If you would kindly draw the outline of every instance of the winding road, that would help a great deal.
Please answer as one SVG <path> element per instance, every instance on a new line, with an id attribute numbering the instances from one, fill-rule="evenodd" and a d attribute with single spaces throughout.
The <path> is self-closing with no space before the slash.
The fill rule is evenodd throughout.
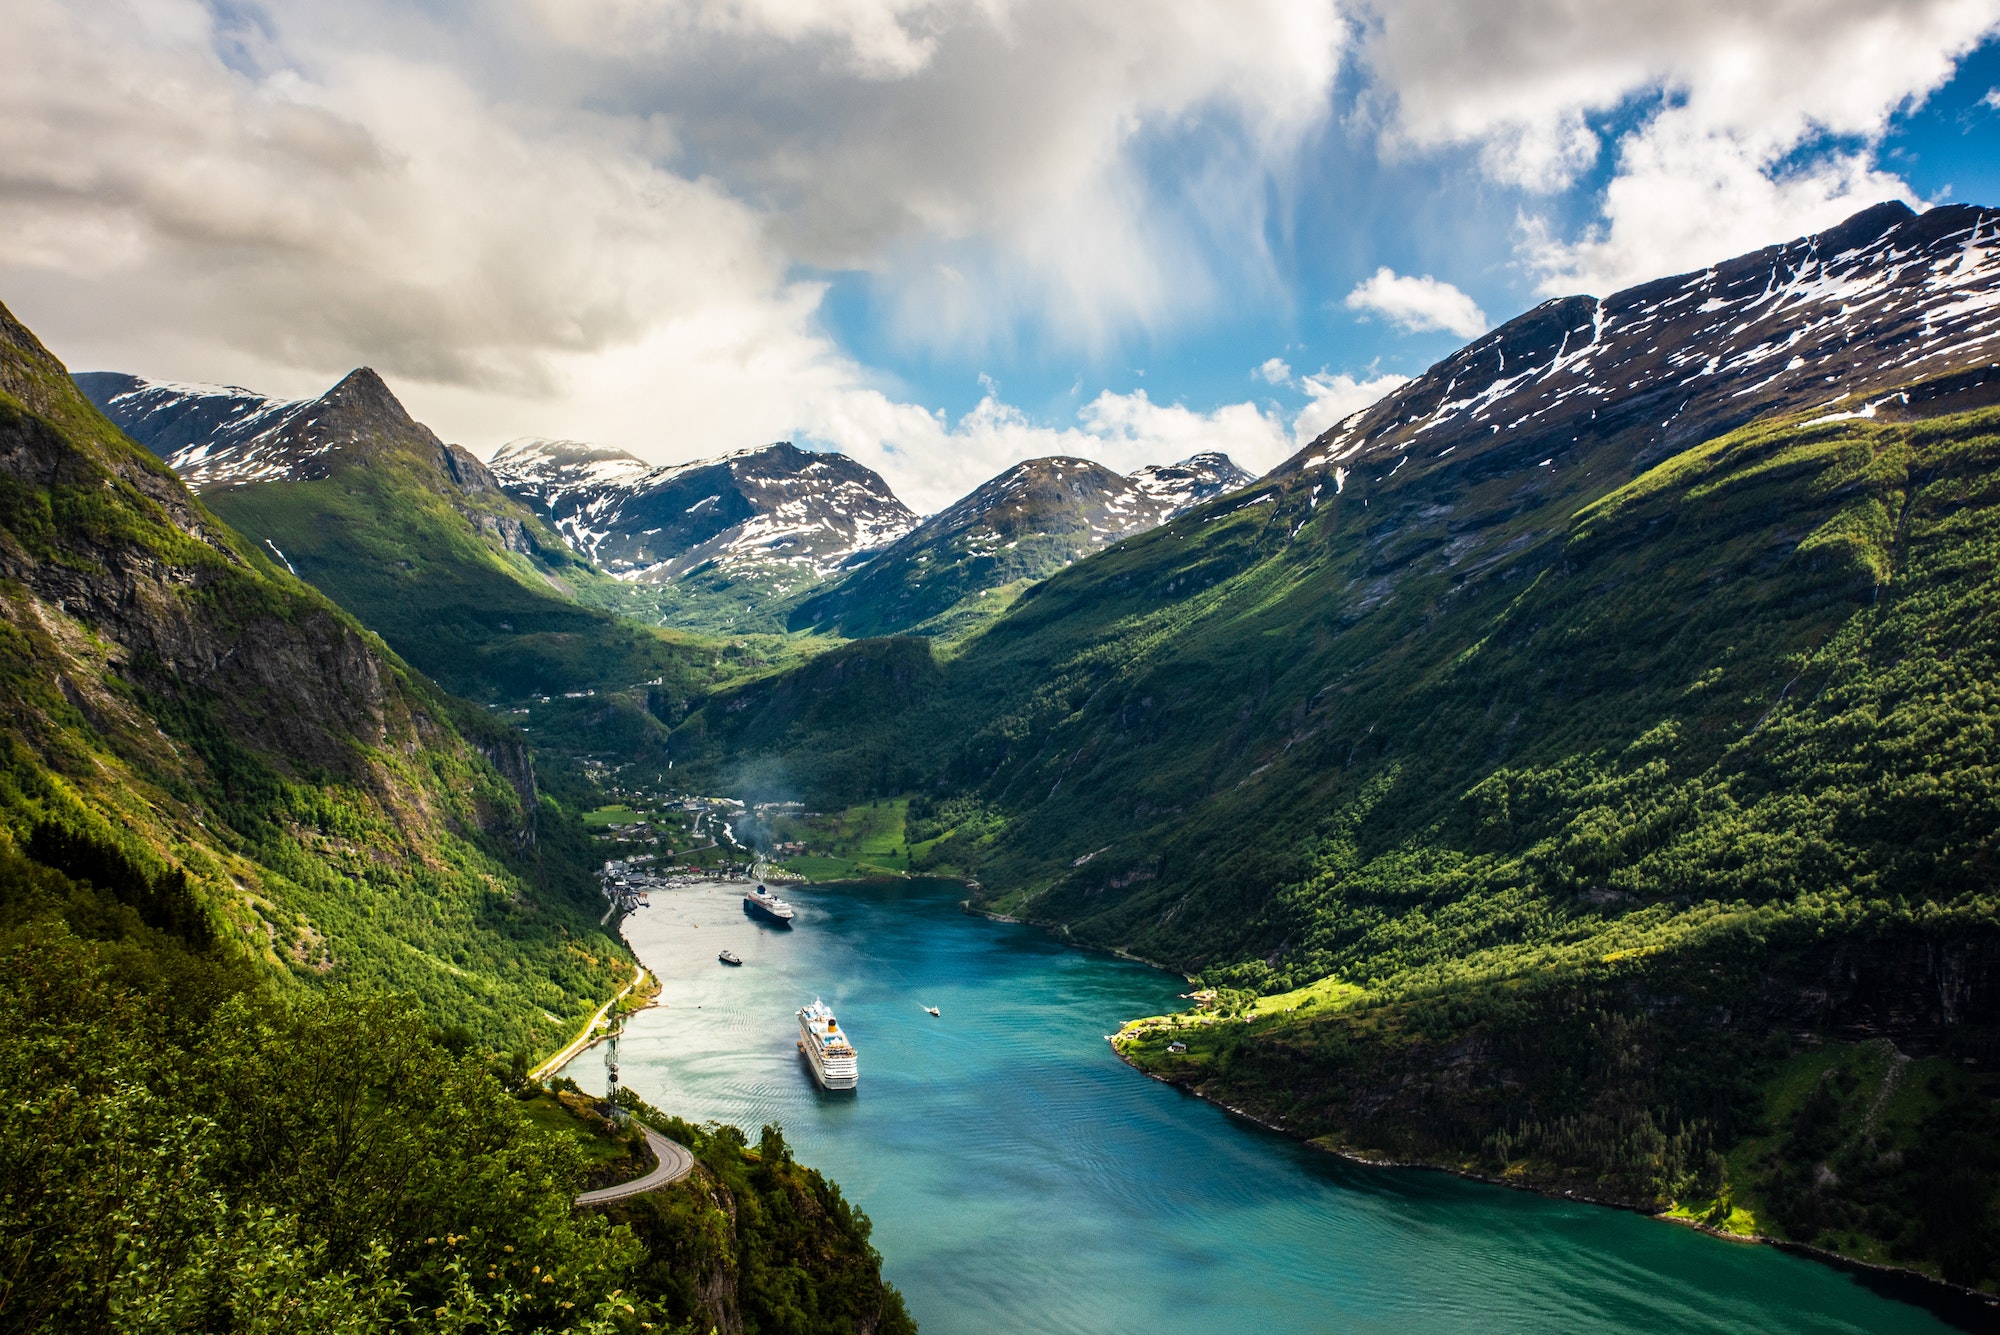
<path id="1" fill-rule="evenodd" d="M 658 1162 L 654 1170 L 628 1182 L 581 1194 L 575 1199 L 578 1206 L 612 1202 L 648 1192 L 681 1180 L 691 1172 L 694 1166 L 693 1155 L 685 1148 L 641 1123 L 641 1129 Z"/>

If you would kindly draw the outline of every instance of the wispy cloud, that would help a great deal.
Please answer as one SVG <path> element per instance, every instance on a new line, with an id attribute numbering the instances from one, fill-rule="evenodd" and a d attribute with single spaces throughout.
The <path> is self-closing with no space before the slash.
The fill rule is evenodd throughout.
<path id="1" fill-rule="evenodd" d="M 1385 265 L 1349 292 L 1342 302 L 1347 309 L 1382 316 L 1405 332 L 1444 331 L 1470 338 L 1489 328 L 1487 317 L 1472 298 L 1451 284 L 1428 275 L 1416 276 L 1399 275 Z"/>
<path id="2" fill-rule="evenodd" d="M 1302 447 L 1344 419 L 1370 406 L 1409 381 L 1409 377 L 1397 374 L 1377 374 L 1363 380 L 1351 375 L 1322 372 L 1304 378 L 1300 385 L 1311 400 L 1294 420 L 1292 432 L 1295 446 Z"/>

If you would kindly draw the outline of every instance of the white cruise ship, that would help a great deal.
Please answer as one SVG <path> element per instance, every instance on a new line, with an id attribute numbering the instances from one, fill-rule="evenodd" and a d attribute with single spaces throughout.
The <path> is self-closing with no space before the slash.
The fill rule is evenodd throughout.
<path id="1" fill-rule="evenodd" d="M 859 1082 L 856 1050 L 839 1027 L 835 1016 L 822 1000 L 817 1000 L 799 1010 L 800 1046 L 821 1085 L 828 1090 L 854 1089 Z"/>

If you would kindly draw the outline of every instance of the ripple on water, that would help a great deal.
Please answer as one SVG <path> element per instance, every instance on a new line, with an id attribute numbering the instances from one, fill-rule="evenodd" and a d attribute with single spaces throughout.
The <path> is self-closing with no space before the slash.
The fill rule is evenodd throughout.
<path id="1" fill-rule="evenodd" d="M 738 887 L 658 892 L 627 924 L 628 940 L 662 980 L 665 1006 L 634 1018 L 622 1051 L 623 1079 L 653 1103 L 692 1119 L 782 1125 L 801 1159 L 825 1170 L 872 1219 L 886 1270 L 929 1335 L 1017 1330 L 1090 1332 L 1455 1331 L 1941 1331 L 1929 1314 L 1879 1298 L 1836 1272 L 1767 1249 L 1731 1245 L 1628 1214 L 1463 1182 L 1442 1174 L 1369 1169 L 1305 1149 L 1122 1067 L 1103 1040 L 1122 1019 L 1172 1008 L 1185 984 L 1168 974 L 1058 946 L 1037 931 L 959 914 L 957 886 L 918 882 L 787 891 L 801 917 L 788 932 L 743 917 Z M 818 1092 L 796 1050 L 796 1008 L 818 994 L 834 1008 L 861 1051 L 862 1089 L 846 1096 Z M 590 1054 L 569 1070 L 586 1088 L 602 1088 L 602 1061 Z M 724 946 L 744 957 L 741 969 L 715 962 Z"/>

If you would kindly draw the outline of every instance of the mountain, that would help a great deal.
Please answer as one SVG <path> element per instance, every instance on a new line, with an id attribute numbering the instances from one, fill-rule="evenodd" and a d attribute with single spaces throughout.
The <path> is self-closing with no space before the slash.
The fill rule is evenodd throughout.
<path id="1" fill-rule="evenodd" d="M 370 461 L 400 450 L 430 457 L 439 471 L 466 497 L 497 490 L 497 480 L 471 452 L 442 442 L 409 416 L 374 370 L 359 367 L 317 400 L 272 400 L 240 388 L 156 382 L 119 373 L 81 373 L 74 381 L 126 434 L 160 456 L 197 493 L 258 482 L 324 481 L 339 465 Z M 519 520 L 502 514 L 484 526 L 512 550 L 539 555 L 540 547 Z"/>
<path id="2" fill-rule="evenodd" d="M 917 520 L 875 472 L 841 454 L 808 452 L 785 442 L 690 463 L 649 466 L 630 454 L 566 441 L 530 439 L 512 442 L 493 456 L 492 469 L 508 492 L 532 506 L 594 563 L 633 588 L 632 605 L 648 607 L 665 623 L 706 630 L 782 629 L 782 606 L 857 557 L 886 545 L 915 526 Z"/>
<path id="3" fill-rule="evenodd" d="M 219 438 L 246 441 L 260 435 L 293 416 L 304 403 L 298 401 L 276 400 L 241 387 L 154 381 L 118 372 L 79 372 L 72 377 L 85 396 L 118 422 L 127 435 L 165 460 L 180 451 L 208 444 Z"/>
<path id="4" fill-rule="evenodd" d="M 523 740 L 414 674 L 342 610 L 231 528 L 84 399 L 34 336 L 0 307 L 0 850 L 0 1238 L 6 1327 L 19 1330 L 252 1329 L 279 1313 L 292 1329 L 368 1332 L 504 1326 L 549 1331 L 795 1325 L 799 1311 L 842 1313 L 850 1329 L 914 1331 L 869 1244 L 869 1221 L 765 1127 L 754 1161 L 742 1131 L 711 1122 L 698 1130 L 630 1100 L 629 1111 L 694 1147 L 705 1169 L 689 1186 L 619 1204 L 618 1224 L 575 1206 L 577 1191 L 651 1167 L 640 1135 L 517 1074 L 566 1041 L 630 975 L 630 955 L 601 924 L 587 836 L 537 793 Z"/>
<path id="5" fill-rule="evenodd" d="M 675 732 L 682 769 L 756 798 L 761 775 L 817 805 L 908 792 L 912 866 L 977 873 L 977 905 L 1192 971 L 1215 991 L 1204 1014 L 1153 1019 L 1119 1039 L 1127 1059 L 1320 1144 L 1622 1201 L 1989 1287 L 2000 1280 L 2000 1147 L 1989 1105 L 2000 1093 L 1999 695 L 2000 445 L 2000 210 L 1889 206 L 1821 234 L 1617 294 L 1553 301 L 1495 330 L 1325 435 L 1269 477 L 1051 575 L 947 660 L 913 640 L 852 644 L 791 673 L 716 693 Z"/>
<path id="6" fill-rule="evenodd" d="M 1174 464 L 1148 465 L 1130 475 L 1131 483 L 1163 508 L 1162 523 L 1203 502 L 1250 485 L 1257 477 L 1238 466 L 1223 452 L 1202 452 Z"/>
<path id="7" fill-rule="evenodd" d="M 685 697 L 708 652 L 582 602 L 610 584 L 527 506 L 507 494 L 483 462 L 414 421 L 378 375 L 362 367 L 315 400 L 273 401 L 234 389 L 187 386 L 98 373 L 76 377 L 112 421 L 163 456 L 216 513 L 294 573 L 316 585 L 386 640 L 403 657 L 457 695 L 531 709 L 530 730 L 547 737 L 550 751 L 602 747 L 640 756 L 664 734 L 652 711 Z"/>
<path id="8" fill-rule="evenodd" d="M 1199 503 L 1255 480 L 1221 453 L 1203 453 L 1174 465 L 1150 466 L 1126 478 L 1090 460 L 1064 457 L 1041 458 L 1015 465 L 887 547 L 835 585 L 802 601 L 790 616 L 790 628 L 833 632 L 852 638 L 900 633 L 960 635 L 1002 611 L 1026 586 L 1107 545 L 1153 528 Z"/>
<path id="9" fill-rule="evenodd" d="M 0 892 L 10 922 L 39 911 L 28 861 L 94 886 L 137 914 L 130 930 L 167 930 L 299 983 L 350 982 L 409 993 L 441 1024 L 455 1023 L 500 1046 L 546 1044 L 617 984 L 623 947 L 597 928 L 596 891 L 586 870 L 549 853 L 538 833 L 540 803 L 522 739 L 435 690 L 329 600 L 223 522 L 162 463 L 132 443 L 86 401 L 35 337 L 0 308 L 0 672 L 9 706 L 0 720 L 6 779 L 0 783 Z M 117 915 L 70 917 L 85 936 L 119 936 Z"/>
<path id="10" fill-rule="evenodd" d="M 1896 397 L 1906 385 L 1989 359 L 2000 328 L 2000 294 L 1985 259 L 1996 243 L 1991 213 L 1968 206 L 1943 206 L 1919 216 L 1900 203 L 1883 203 L 1828 231 L 1597 299 L 1586 295 L 1554 299 L 1466 346 L 1420 378 L 1337 425 L 1272 473 L 1274 478 L 1329 477 L 1338 490 L 1349 473 L 1375 466 L 1429 468 L 1456 454 L 1448 468 L 1475 476 L 1484 466 L 1515 468 L 1520 452 L 1539 453 L 1535 466 L 1566 467 L 1612 439 L 1638 468 L 1760 416 L 1799 410 L 1867 416 L 1905 405 Z"/>

